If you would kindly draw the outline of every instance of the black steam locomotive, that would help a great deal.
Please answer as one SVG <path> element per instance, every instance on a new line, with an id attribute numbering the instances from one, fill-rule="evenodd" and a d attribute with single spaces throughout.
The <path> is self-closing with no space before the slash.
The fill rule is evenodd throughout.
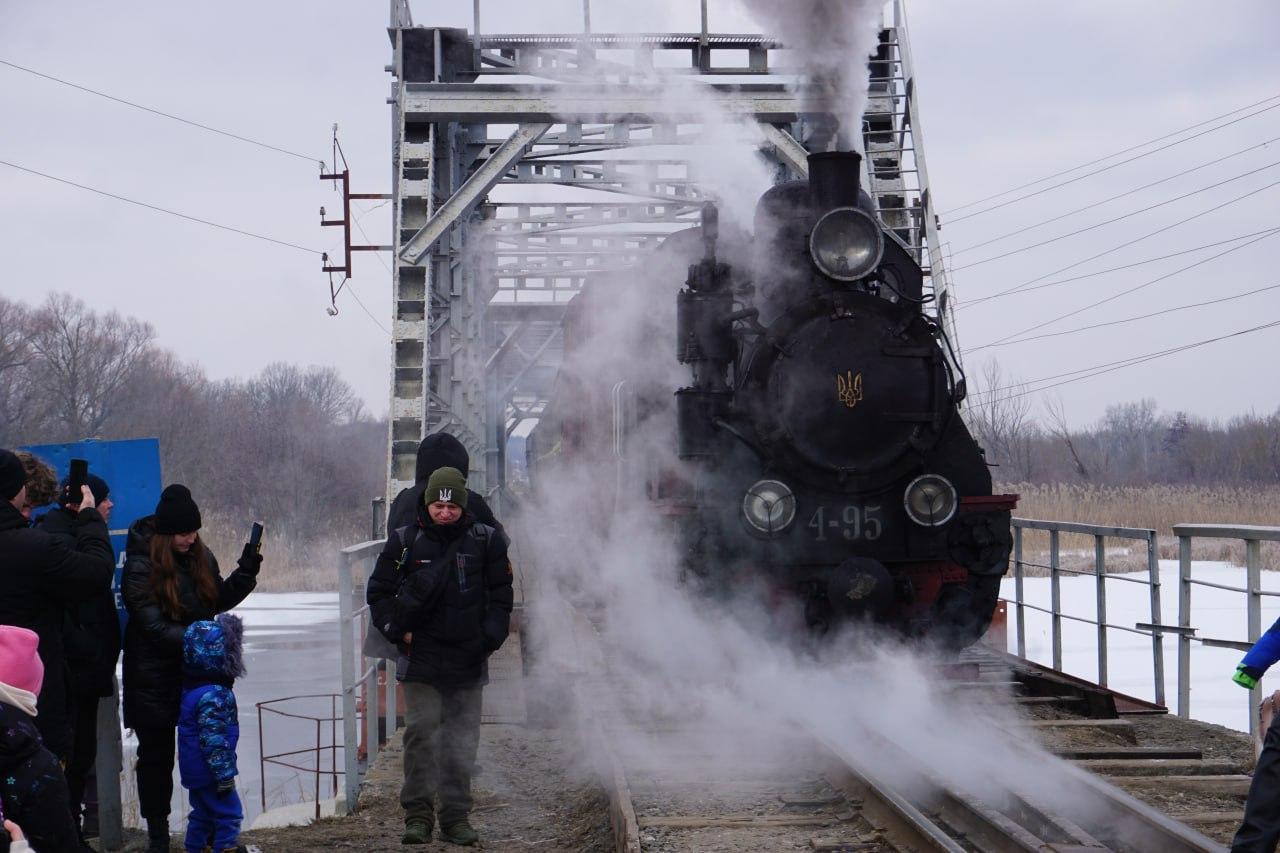
<path id="1" fill-rule="evenodd" d="M 645 497 L 670 519 L 689 574 L 714 590 L 759 583 L 793 603 L 809 626 L 823 632 L 850 620 L 871 620 L 958 649 L 979 637 L 991 619 L 1010 550 L 1010 512 L 1017 497 L 994 495 L 985 457 L 958 414 L 965 390 L 943 330 L 928 314 L 921 269 L 899 236 L 880 221 L 873 201 L 859 186 L 860 155 L 836 151 L 809 157 L 809 181 L 776 185 L 759 200 L 751 237 L 721 236 L 715 207 L 704 208 L 702 228 L 673 236 L 639 276 L 596 283 L 575 298 L 565 325 L 566 357 L 551 408 L 530 438 L 532 471 L 584 454 L 608 461 L 609 487 L 620 501 L 631 483 L 645 483 Z M 599 320 L 616 308 L 623 286 L 645 293 L 627 326 Z M 654 350 L 674 327 L 676 370 L 653 370 Z M 670 298 L 672 273 L 689 260 L 684 288 L 675 293 L 675 317 L 658 309 L 655 296 Z M 597 499 L 588 511 L 607 517 L 612 508 Z M 575 345 L 604 334 L 611 347 Z"/>

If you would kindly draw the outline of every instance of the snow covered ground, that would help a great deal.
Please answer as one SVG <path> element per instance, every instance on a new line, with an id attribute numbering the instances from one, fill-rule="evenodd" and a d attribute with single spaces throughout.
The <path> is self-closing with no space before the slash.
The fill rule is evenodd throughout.
<path id="1" fill-rule="evenodd" d="M 1192 644 L 1190 715 L 1195 718 L 1247 732 L 1250 712 L 1248 692 L 1230 680 L 1244 652 Z M 1245 594 L 1195 585 L 1191 601 L 1191 623 L 1201 638 L 1248 641 Z M 1153 699 L 1152 639 L 1123 631 L 1108 631 L 1109 686 L 1121 692 L 1147 699 Z M 1146 573 L 1109 575 L 1106 584 L 1108 623 L 1126 626 L 1151 622 L 1148 586 L 1120 579 L 1146 578 Z M 1094 681 L 1097 676 L 1096 626 L 1064 619 L 1063 624 L 1063 670 Z M 1060 584 L 1063 614 L 1095 619 L 1095 576 L 1063 576 Z M 1046 665 L 1052 662 L 1050 615 L 1027 609 L 1026 657 Z M 1178 625 L 1178 561 L 1160 561 L 1162 624 Z M 1193 565 L 1192 578 L 1244 588 L 1245 568 L 1222 563 L 1197 561 Z M 1166 700 L 1173 711 L 1177 697 L 1177 643 L 1175 635 L 1164 636 Z M 1025 602 L 1047 608 L 1050 601 L 1050 578 L 1024 578 Z M 1016 651 L 1016 621 L 1014 579 L 1008 576 L 1002 583 L 1002 597 L 1009 601 L 1009 650 Z M 1280 598 L 1262 598 L 1262 628 L 1264 632 L 1280 615 Z M 1262 589 L 1280 592 L 1280 573 L 1263 572 Z M 1280 666 L 1263 683 L 1264 692 L 1280 688 Z"/>

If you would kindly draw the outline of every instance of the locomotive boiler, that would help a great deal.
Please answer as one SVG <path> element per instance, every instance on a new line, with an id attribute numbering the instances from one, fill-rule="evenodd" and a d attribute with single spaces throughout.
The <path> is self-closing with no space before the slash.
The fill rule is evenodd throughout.
<path id="1" fill-rule="evenodd" d="M 989 466 L 959 413 L 966 388 L 943 328 L 930 314 L 921 268 L 899 235 L 880 221 L 872 198 L 859 187 L 860 157 L 851 151 L 810 155 L 808 181 L 776 185 L 758 202 L 751 236 L 721 235 L 715 207 L 704 207 L 702 227 L 675 235 L 626 286 L 645 295 L 642 305 L 674 297 L 675 311 L 637 310 L 625 325 L 611 320 L 608 332 L 616 358 L 602 357 L 600 346 L 578 346 L 618 300 L 618 280 L 597 282 L 575 298 L 565 325 L 565 364 L 549 409 L 529 440 L 533 473 L 583 453 L 612 461 L 610 489 L 622 501 L 632 483 L 643 483 L 643 496 L 669 520 L 687 574 L 709 590 L 725 592 L 751 585 L 795 604 L 809 627 L 824 632 L 850 622 L 873 622 L 956 649 L 980 637 L 991 619 L 1010 550 L 1010 514 L 1017 497 L 993 494 Z M 653 349 L 664 340 L 675 349 L 672 369 L 652 370 Z M 686 262 L 683 287 L 673 294 L 673 273 Z M 614 509 L 598 502 L 587 511 L 605 515 Z"/>

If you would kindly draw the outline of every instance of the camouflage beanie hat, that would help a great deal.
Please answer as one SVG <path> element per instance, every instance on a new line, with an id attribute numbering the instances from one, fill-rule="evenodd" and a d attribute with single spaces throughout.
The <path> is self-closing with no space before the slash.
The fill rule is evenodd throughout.
<path id="1" fill-rule="evenodd" d="M 468 493 L 465 476 L 457 468 L 449 467 L 444 467 L 438 469 L 431 474 L 424 492 L 423 501 L 426 506 L 438 501 L 454 504 L 461 508 L 466 508 Z"/>

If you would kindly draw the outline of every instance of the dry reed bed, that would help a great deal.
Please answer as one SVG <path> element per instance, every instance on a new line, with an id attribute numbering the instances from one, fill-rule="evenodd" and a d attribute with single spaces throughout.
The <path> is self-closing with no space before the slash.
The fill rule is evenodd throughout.
<path id="1" fill-rule="evenodd" d="M 996 491 L 1020 494 L 1017 517 L 1059 521 L 1069 521 L 1119 527 L 1146 528 L 1157 530 L 1160 558 L 1171 559 L 1178 557 L 1178 541 L 1171 529 L 1177 523 L 1221 523 L 1280 526 L 1280 487 L 1239 488 L 1233 487 L 1152 485 L 1136 487 L 1022 483 L 999 485 Z M 1107 571 L 1134 571 L 1146 568 L 1145 544 L 1108 539 Z M 1070 568 L 1092 571 L 1094 548 L 1093 537 L 1063 534 L 1060 538 L 1061 564 Z M 1200 560 L 1219 560 L 1243 565 L 1245 544 L 1235 540 L 1197 540 L 1193 542 L 1193 558 Z M 1024 559 L 1043 564 L 1048 562 L 1048 534 L 1036 531 L 1024 532 Z M 1264 542 L 1262 551 L 1264 569 L 1280 569 L 1280 544 Z M 1042 568 L 1028 567 L 1028 574 L 1046 574 Z"/>
<path id="2" fill-rule="evenodd" d="M 338 587 L 338 554 L 341 549 L 367 539 L 367 531 L 346 535 L 331 533 L 317 539 L 300 542 L 283 531 L 273 529 L 267 524 L 261 549 L 264 559 L 257 590 L 271 592 L 319 592 L 336 591 Z M 216 556 L 224 577 L 233 571 L 249 534 L 250 523 L 218 516 L 208 517 L 201 531 L 202 538 Z"/>

